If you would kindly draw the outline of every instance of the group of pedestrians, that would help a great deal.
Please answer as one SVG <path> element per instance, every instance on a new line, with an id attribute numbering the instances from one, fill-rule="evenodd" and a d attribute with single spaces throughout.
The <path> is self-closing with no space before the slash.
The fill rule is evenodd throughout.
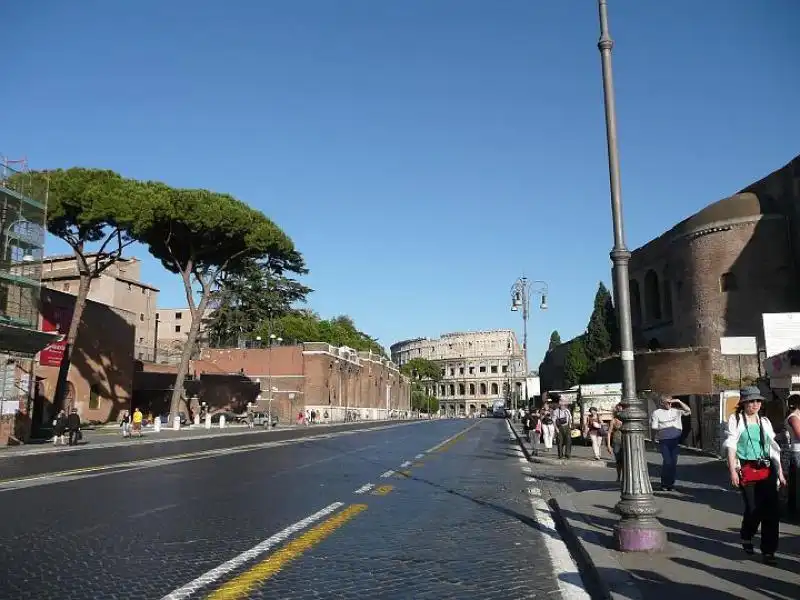
<path id="1" fill-rule="evenodd" d="M 68 436 L 68 446 L 76 446 L 82 437 L 80 426 L 81 422 L 76 408 L 72 408 L 68 415 L 65 410 L 60 410 L 52 424 L 53 428 L 53 445 L 66 445 Z"/>

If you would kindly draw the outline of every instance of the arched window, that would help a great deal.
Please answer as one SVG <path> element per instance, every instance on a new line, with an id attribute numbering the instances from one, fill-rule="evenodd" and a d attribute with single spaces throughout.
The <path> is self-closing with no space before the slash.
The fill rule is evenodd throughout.
<path id="1" fill-rule="evenodd" d="M 665 278 L 662 284 L 663 290 L 663 308 L 664 318 L 668 320 L 672 320 L 673 316 L 672 297 L 672 287 L 670 281 Z"/>
<path id="2" fill-rule="evenodd" d="M 498 393 L 498 384 L 496 383 L 492 383 L 491 386 L 491 394 L 493 395 L 497 395 Z"/>
<path id="3" fill-rule="evenodd" d="M 487 387 L 486 383 L 480 383 L 480 394 L 482 395 L 486 395 L 487 393 Z"/>
<path id="4" fill-rule="evenodd" d="M 460 396 L 464 396 L 465 394 L 465 385 L 463 384 L 459 384 L 459 394 Z"/>
<path id="5" fill-rule="evenodd" d="M 648 320 L 653 321 L 659 321 L 662 317 L 661 296 L 658 276 L 653 270 L 649 270 L 645 276 L 645 307 Z"/>
<path id="6" fill-rule="evenodd" d="M 729 272 L 725 272 L 720 278 L 720 292 L 727 292 L 734 291 L 738 290 L 738 282 L 735 274 Z"/>
<path id="7" fill-rule="evenodd" d="M 449 392 L 450 396 L 455 396 L 455 386 L 454 384 L 450 384 L 449 387 Z"/>
<path id="8" fill-rule="evenodd" d="M 469 387 L 469 394 L 472 396 L 476 395 L 475 394 L 475 384 L 470 384 Z"/>
<path id="9" fill-rule="evenodd" d="M 635 327 L 641 325 L 642 321 L 642 311 L 640 291 L 638 281 L 634 280 L 629 280 L 631 312 L 632 323 Z"/>
<path id="10" fill-rule="evenodd" d="M 90 385 L 89 409 L 99 409 L 100 399 L 99 386 L 96 384 Z"/>
<path id="11" fill-rule="evenodd" d="M 445 385 L 441 385 L 440 388 L 440 396 L 444 396 L 446 395 L 446 391 Z"/>

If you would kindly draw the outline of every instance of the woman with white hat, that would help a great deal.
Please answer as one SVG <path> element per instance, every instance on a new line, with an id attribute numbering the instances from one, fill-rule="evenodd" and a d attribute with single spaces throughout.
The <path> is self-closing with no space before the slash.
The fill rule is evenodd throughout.
<path id="1" fill-rule="evenodd" d="M 741 490 L 744 503 L 743 519 L 740 532 L 742 547 L 747 554 L 754 554 L 753 537 L 761 526 L 761 550 L 765 564 L 774 564 L 779 537 L 779 508 L 778 485 L 786 485 L 781 463 L 781 450 L 775 438 L 774 430 L 769 420 L 759 414 L 764 399 L 756 385 L 740 389 L 740 399 L 735 413 L 729 418 L 725 445 L 732 486 Z"/>

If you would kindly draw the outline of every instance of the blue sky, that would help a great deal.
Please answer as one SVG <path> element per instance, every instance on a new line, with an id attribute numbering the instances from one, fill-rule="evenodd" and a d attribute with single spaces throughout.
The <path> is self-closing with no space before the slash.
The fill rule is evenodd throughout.
<path id="1" fill-rule="evenodd" d="M 386 346 L 400 339 L 481 328 L 522 327 L 519 314 L 509 312 L 509 287 L 521 274 L 550 283 L 549 311 L 531 316 L 530 361 L 537 366 L 553 328 L 565 339 L 584 330 L 598 281 L 609 281 L 611 232 L 596 6 L 593 0 L 283 0 L 230 2 L 141 0 L 134 2 L 31 0 L 4 7 L 3 111 L 0 115 L 0 152 L 12 158 L 27 156 L 31 168 L 86 166 L 109 168 L 128 176 L 231 193 L 265 212 L 293 238 L 309 265 L 310 306 L 325 316 L 348 314 Z M 622 179 L 628 246 L 635 248 L 697 210 L 778 168 L 799 153 L 798 76 L 800 4 L 795 0 L 674 0 L 670 2 L 610 0 L 621 147 Z M 185 305 L 180 281 L 137 248 L 132 253 L 145 259 L 144 278 L 161 288 L 161 306 Z M 48 251 L 63 252 L 64 246 L 51 240 Z"/>

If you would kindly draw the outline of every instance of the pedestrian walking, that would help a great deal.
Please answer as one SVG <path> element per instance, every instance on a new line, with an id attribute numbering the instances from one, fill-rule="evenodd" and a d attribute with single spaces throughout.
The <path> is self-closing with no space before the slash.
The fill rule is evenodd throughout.
<path id="1" fill-rule="evenodd" d="M 60 410 L 53 422 L 53 431 L 54 435 L 53 440 L 54 445 L 62 445 L 66 444 L 65 436 L 64 434 L 68 427 L 67 422 L 68 421 L 67 416 L 64 410 Z"/>
<path id="2" fill-rule="evenodd" d="M 571 412 L 563 406 L 559 405 L 553 412 L 553 419 L 555 423 L 556 431 L 556 440 L 558 455 L 559 458 L 570 459 L 572 446 L 572 428 L 573 418 Z"/>
<path id="3" fill-rule="evenodd" d="M 80 427 L 80 418 L 76 408 L 72 408 L 67 420 L 67 428 L 69 432 L 69 446 L 77 446 L 81 436 Z"/>
<path id="4" fill-rule="evenodd" d="M 781 450 L 769 419 L 759 414 L 764 399 L 756 385 L 740 390 L 740 400 L 735 413 L 728 420 L 725 444 L 731 484 L 741 490 L 744 508 L 740 533 L 742 547 L 747 554 L 754 554 L 753 537 L 761 526 L 761 550 L 764 562 L 768 564 L 776 564 L 775 554 L 779 540 L 779 501 L 778 486 L 786 485 L 781 463 Z"/>
<path id="5" fill-rule="evenodd" d="M 541 419 L 542 435 L 542 439 L 545 451 L 551 451 L 553 446 L 553 442 L 555 438 L 555 426 L 552 414 L 549 408 L 545 408 Z"/>
<path id="6" fill-rule="evenodd" d="M 785 428 L 788 438 L 790 454 L 790 470 L 788 475 L 789 487 L 789 509 L 796 513 L 800 510 L 800 394 L 792 393 L 788 399 L 788 405 L 789 413 L 785 422 Z"/>
<path id="7" fill-rule="evenodd" d="M 595 460 L 602 460 L 601 453 L 603 434 L 603 425 L 596 407 L 590 407 L 584 428 L 584 436 L 588 436 L 590 440 Z"/>
<path id="8" fill-rule="evenodd" d="M 617 404 L 614 409 L 613 415 L 609 427 L 607 437 L 607 445 L 609 453 L 614 456 L 616 465 L 617 482 L 621 482 L 623 470 L 623 454 L 622 431 L 621 432 L 622 422 L 620 416 L 622 408 L 622 404 Z"/>
<path id="9" fill-rule="evenodd" d="M 120 423 L 122 437 L 126 438 L 130 437 L 130 416 L 127 410 L 123 412 Z"/>
<path id="10" fill-rule="evenodd" d="M 672 491 L 676 480 L 678 459 L 680 446 L 679 445 L 683 430 L 682 417 L 692 414 L 690 407 L 681 401 L 664 394 L 661 398 L 661 408 L 654 411 L 651 417 L 652 440 L 657 441 L 662 458 L 661 481 L 661 490 L 666 491 Z"/>
<path id="11" fill-rule="evenodd" d="M 134 411 L 132 418 L 132 435 L 135 434 L 139 437 L 141 437 L 142 433 L 143 415 L 140 409 L 137 407 Z"/>

